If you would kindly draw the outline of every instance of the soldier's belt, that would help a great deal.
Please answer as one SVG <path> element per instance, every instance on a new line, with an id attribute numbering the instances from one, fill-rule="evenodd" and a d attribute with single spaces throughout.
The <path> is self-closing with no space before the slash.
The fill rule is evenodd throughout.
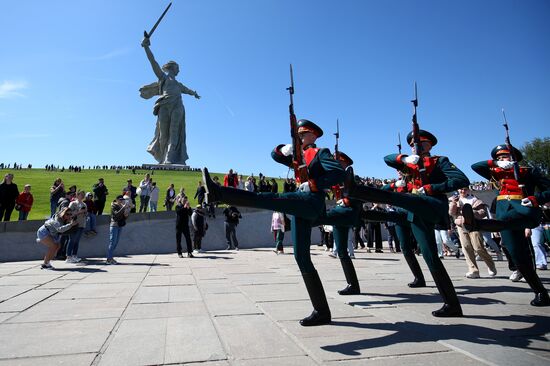
<path id="1" fill-rule="evenodd" d="M 520 200 L 524 198 L 523 195 L 498 195 L 497 198 L 497 200 L 505 200 L 503 199 L 510 200 Z"/>

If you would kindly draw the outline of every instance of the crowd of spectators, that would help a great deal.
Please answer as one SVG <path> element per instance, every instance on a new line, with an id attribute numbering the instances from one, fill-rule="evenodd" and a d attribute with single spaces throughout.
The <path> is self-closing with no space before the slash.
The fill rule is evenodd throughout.
<path id="1" fill-rule="evenodd" d="M 0 163 L 0 169 L 8 169 L 19 170 L 23 169 L 23 165 L 15 162 L 14 161 L 13 166 L 12 168 L 11 163 L 8 163 L 7 165 L 4 163 Z M 32 164 L 28 164 L 27 167 L 27 169 L 31 169 L 32 168 Z"/>
<path id="2" fill-rule="evenodd" d="M 169 185 L 163 195 L 153 178 L 154 171 L 149 171 L 136 187 L 130 178 L 110 205 L 109 239 L 106 251 L 106 264 L 117 264 L 114 253 L 129 215 L 137 210 L 139 196 L 139 212 L 157 212 L 159 198 L 168 212 L 175 209 L 177 215 L 176 228 L 177 253 L 182 257 L 181 235 L 187 240 L 187 257 L 203 252 L 202 241 L 208 229 L 207 216 L 215 218 L 214 204 L 206 204 L 204 184 L 199 180 L 195 196 L 199 204 L 193 210 L 183 187 L 177 193 L 173 183 Z M 103 178 L 99 178 L 88 193 L 73 185 L 67 188 L 62 179 L 58 177 L 50 188 L 50 217 L 37 231 L 37 241 L 49 247 L 41 268 L 48 269 L 53 268 L 50 262 L 55 255 L 69 263 L 77 263 L 82 260 L 77 255 L 81 237 L 97 236 L 96 225 L 97 215 L 103 214 L 109 192 Z M 480 270 L 476 268 L 475 253 L 488 264 L 490 274 L 496 273 L 490 254 L 483 253 L 488 242 L 476 237 L 470 245 L 455 225 L 454 229 L 444 228 L 439 231 L 451 233 L 447 236 L 442 235 L 438 243 L 440 258 L 454 252 L 458 258 L 460 253 L 456 244 L 463 241 L 464 254 L 470 266 L 468 274 L 474 279 Z M 14 173 L 6 173 L 0 185 L 0 220 L 9 221 L 14 210 L 18 211 L 20 220 L 26 220 L 34 202 L 30 184 L 25 184 L 21 193 L 14 181 Z M 279 192 L 279 182 L 260 173 L 257 177 L 252 174 L 246 178 L 230 169 L 221 182 L 219 177 L 212 177 L 217 184 L 253 192 Z M 382 252 L 381 224 L 364 219 L 353 231 L 353 245 L 347 249 L 353 256 L 353 250 L 366 245 L 367 251 Z M 241 216 L 236 206 L 225 209 L 225 229 L 228 249 L 239 248 L 235 229 Z M 271 226 L 276 244 L 275 253 L 280 254 L 285 253 L 281 243 L 288 228 L 285 216 L 277 212 Z M 389 233 L 390 251 L 400 251 L 400 244 L 393 224 L 388 222 L 384 225 Z M 362 184 L 379 188 L 397 179 L 359 178 Z M 488 181 L 471 182 L 470 191 L 490 190 L 495 187 Z M 330 227 L 321 227 L 323 243 L 329 250 L 333 247 Z M 286 178 L 282 187 L 283 192 L 294 192 L 298 186 L 293 178 Z M 364 204 L 363 210 L 392 210 L 392 206 Z M 74 172 L 80 172 L 82 167 L 70 165 L 68 169 Z M 498 259 L 503 258 L 498 245 L 495 250 Z M 97 169 L 118 168 L 104 166 Z M 51 171 L 58 168 L 47 166 Z M 536 264 L 542 268 L 547 264 Z M 19 170 L 21 165 L 14 163 Z"/>

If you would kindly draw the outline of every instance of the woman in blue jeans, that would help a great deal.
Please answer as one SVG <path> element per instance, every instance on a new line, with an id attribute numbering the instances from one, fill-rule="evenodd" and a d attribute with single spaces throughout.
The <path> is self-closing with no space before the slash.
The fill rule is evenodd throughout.
<path id="1" fill-rule="evenodd" d="M 121 235 L 122 227 L 126 225 L 126 220 L 129 215 L 130 208 L 125 205 L 124 195 L 118 195 L 111 205 L 111 216 L 110 227 L 109 244 L 107 250 L 107 257 L 106 264 L 118 264 L 118 262 L 113 258 L 113 254 L 118 244 Z"/>

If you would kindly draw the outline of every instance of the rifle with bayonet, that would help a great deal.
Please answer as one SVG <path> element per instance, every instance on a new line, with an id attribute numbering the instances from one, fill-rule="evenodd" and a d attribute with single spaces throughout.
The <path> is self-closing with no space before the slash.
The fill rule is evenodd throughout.
<path id="1" fill-rule="evenodd" d="M 337 159 L 338 158 L 339 150 L 339 136 L 340 138 L 339 131 L 339 121 L 337 118 L 337 129 L 335 134 L 334 132 L 335 138 L 335 150 L 334 155 Z"/>
<path id="2" fill-rule="evenodd" d="M 157 21 L 149 32 L 145 31 L 144 32 L 144 37 L 146 38 L 150 38 L 158 26 L 169 9 L 171 7 L 172 3 L 170 2 L 166 8 Z"/>
<path id="3" fill-rule="evenodd" d="M 422 144 L 420 138 L 420 130 L 419 125 L 417 121 L 417 110 L 418 104 L 417 85 L 415 81 L 414 86 L 415 92 L 414 99 L 410 101 L 413 103 L 412 129 L 413 141 L 413 145 L 415 149 L 415 154 L 420 156 L 417 165 L 418 165 L 421 185 L 425 185 L 427 181 L 426 172 L 424 165 L 422 154 Z"/>
<path id="4" fill-rule="evenodd" d="M 510 141 L 509 128 L 507 120 L 504 109 L 502 109 L 502 113 L 504 118 L 504 122 L 503 126 L 505 127 L 506 135 L 505 142 L 510 153 L 513 164 L 514 179 L 518 182 L 518 184 L 522 191 L 523 196 L 527 198 L 528 194 L 524 185 L 520 183 L 520 168 L 518 160 L 513 147 Z"/>
<path id="5" fill-rule="evenodd" d="M 398 143 L 397 145 L 398 149 L 398 153 L 401 154 L 402 150 L 401 140 L 400 138 L 400 134 L 398 131 Z"/>
<path id="6" fill-rule="evenodd" d="M 293 98 L 294 90 L 293 71 L 292 64 L 290 64 L 290 76 L 291 86 L 285 89 L 289 91 L 290 99 L 289 109 L 290 121 L 290 131 L 292 142 L 292 167 L 294 171 L 295 179 L 300 183 L 308 182 L 307 166 L 304 159 L 301 140 L 298 134 L 298 125 L 296 116 L 294 110 Z"/>

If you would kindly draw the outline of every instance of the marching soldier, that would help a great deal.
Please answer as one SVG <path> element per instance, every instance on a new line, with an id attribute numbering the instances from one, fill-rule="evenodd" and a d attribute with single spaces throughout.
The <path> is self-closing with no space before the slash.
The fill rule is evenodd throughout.
<path id="1" fill-rule="evenodd" d="M 354 184 L 352 168 L 348 168 L 346 178 L 346 190 L 349 197 L 366 201 L 386 203 L 403 208 L 404 210 L 402 223 L 409 226 L 421 249 L 423 257 L 429 268 L 440 294 L 444 301 L 444 305 L 439 309 L 432 312 L 433 317 L 458 317 L 463 315 L 462 310 L 451 280 L 438 255 L 434 231 L 434 225 L 438 223 L 448 215 L 448 202 L 445 193 L 469 185 L 469 180 L 464 174 L 444 156 L 431 156 L 429 152 L 437 143 L 436 137 L 427 131 L 419 130 L 419 136 L 421 144 L 420 157 L 413 149 L 413 155 L 395 154 L 389 155 L 384 158 L 386 164 L 401 171 L 405 171 L 412 179 L 412 192 L 404 194 Z M 421 175 L 418 165 L 420 158 L 426 170 L 425 177 L 427 181 L 422 182 Z M 407 135 L 407 142 L 413 147 L 413 132 Z"/>
<path id="2" fill-rule="evenodd" d="M 328 211 L 327 214 L 316 221 L 315 225 L 333 225 L 333 230 L 334 240 L 347 283 L 347 287 L 337 292 L 341 295 L 351 295 L 360 294 L 360 288 L 355 269 L 352 260 L 349 255 L 347 246 L 350 228 L 360 224 L 361 216 L 361 202 L 355 200 L 351 200 L 342 196 L 342 181 L 331 187 L 338 205 Z M 353 160 L 348 155 L 340 151 L 335 153 L 335 158 L 341 165 L 344 170 L 353 164 Z"/>
<path id="3" fill-rule="evenodd" d="M 292 239 L 294 247 L 294 255 L 301 272 L 314 309 L 311 315 L 299 321 L 302 326 L 312 326 L 326 324 L 331 321 L 331 314 L 320 278 L 311 260 L 310 252 L 311 238 L 311 228 L 318 219 L 326 213 L 324 190 L 329 188 L 343 181 L 345 172 L 341 166 L 333 157 L 327 148 L 318 148 L 315 144 L 316 140 L 323 135 L 323 130 L 311 121 L 303 119 L 298 121 L 298 135 L 302 144 L 309 180 L 301 183 L 298 191 L 283 193 L 257 193 L 217 186 L 211 180 L 207 169 L 203 169 L 203 179 L 205 183 L 209 201 L 220 201 L 237 206 L 261 208 L 285 213 L 293 216 L 292 229 Z M 292 166 L 292 145 L 278 145 L 272 153 L 273 159 L 287 166 Z"/>
<path id="4" fill-rule="evenodd" d="M 550 298 L 535 270 L 525 233 L 525 229 L 537 227 L 540 223 L 542 214 L 540 206 L 550 200 L 550 180 L 542 175 L 537 169 L 526 167 L 519 167 L 518 181 L 515 177 L 514 170 L 514 164 L 522 160 L 522 153 L 514 147 L 510 148 L 505 144 L 496 146 L 491 152 L 492 160 L 478 162 L 472 165 L 472 169 L 484 178 L 498 183 L 500 187 L 496 205 L 496 220 L 479 220 L 474 218 L 472 207 L 468 205 L 463 206 L 464 224 L 466 229 L 501 233 L 502 242 L 509 252 L 514 263 L 535 293 L 535 297 L 531 302 L 531 306 L 550 306 Z M 516 158 L 516 162 L 512 162 L 512 156 Z M 537 187 L 538 192 L 534 193 Z"/>
<path id="5" fill-rule="evenodd" d="M 399 207 L 395 207 L 395 216 L 402 215 L 399 219 L 395 221 L 395 229 L 401 248 L 404 257 L 414 277 L 413 281 L 407 284 L 410 288 L 418 288 L 426 286 L 424 275 L 416 257 L 415 252 L 416 246 L 413 240 L 411 228 L 406 219 L 407 211 Z M 411 193 L 414 187 L 413 183 L 407 180 L 405 176 L 398 170 L 399 181 L 384 185 L 381 189 L 383 190 L 397 192 L 402 194 Z"/>

